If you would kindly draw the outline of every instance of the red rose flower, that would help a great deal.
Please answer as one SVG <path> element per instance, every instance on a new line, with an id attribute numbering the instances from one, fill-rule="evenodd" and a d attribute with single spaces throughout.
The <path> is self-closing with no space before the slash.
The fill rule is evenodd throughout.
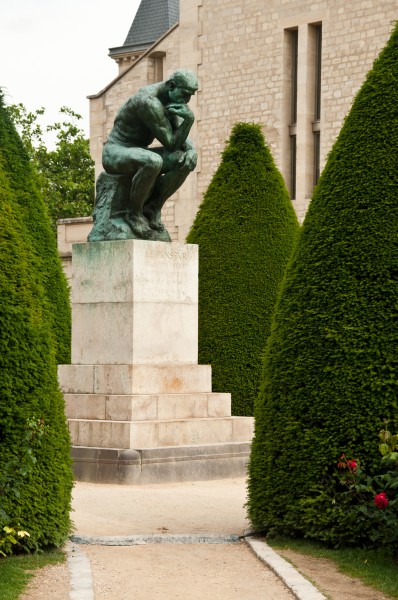
<path id="1" fill-rule="evenodd" d="M 357 462 L 354 460 L 349 460 L 347 461 L 347 465 L 351 470 L 355 470 L 357 467 Z"/>
<path id="2" fill-rule="evenodd" d="M 378 508 L 382 509 L 386 508 L 389 502 L 389 501 L 385 492 L 380 492 L 382 493 L 377 494 L 374 499 L 374 505 Z"/>

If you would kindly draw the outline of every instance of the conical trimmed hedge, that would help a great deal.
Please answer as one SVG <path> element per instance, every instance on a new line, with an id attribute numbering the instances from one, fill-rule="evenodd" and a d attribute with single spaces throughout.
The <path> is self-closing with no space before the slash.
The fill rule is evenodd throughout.
<path id="1" fill-rule="evenodd" d="M 331 475 L 342 452 L 361 461 L 370 471 L 380 463 L 377 435 L 385 419 L 390 419 L 392 432 L 397 429 L 398 405 L 398 32 L 396 28 L 356 97 L 338 138 L 331 152 L 309 208 L 293 258 L 288 269 L 265 357 L 263 382 L 256 408 L 256 427 L 249 470 L 249 517 L 257 527 L 274 528 L 316 537 L 306 520 L 305 509 L 311 502 L 316 488 L 328 491 L 332 483 Z M 317 511 L 315 529 L 333 529 L 331 506 Z"/>
<path id="2" fill-rule="evenodd" d="M 1 114 L 0 139 L 0 155 L 4 169 L 6 170 L 14 201 L 18 204 L 18 211 L 25 226 L 25 234 L 40 263 L 38 274 L 48 300 L 47 318 L 51 323 L 51 327 L 54 331 L 54 340 L 56 344 L 56 359 L 59 364 L 70 364 L 71 334 L 71 312 L 68 285 L 61 264 L 57 249 L 56 239 L 53 232 L 45 203 L 39 192 L 28 156 L 10 118 L 6 110 L 2 109 Z M 3 100 L 0 96 L 0 107 L 3 108 Z"/>
<path id="3" fill-rule="evenodd" d="M 34 234 L 28 230 L 31 221 L 25 218 L 26 212 L 21 209 L 21 197 L 25 198 L 30 209 L 37 215 L 41 212 L 34 208 L 36 197 L 29 179 L 30 170 L 28 163 L 22 181 L 26 187 L 25 195 L 17 193 L 18 184 L 12 171 L 13 164 L 19 169 L 23 159 L 16 157 L 22 148 L 16 131 L 11 129 L 2 102 L 0 104 L 0 356 L 0 474 L 4 475 L 6 463 L 14 457 L 18 457 L 26 430 L 27 421 L 43 419 L 46 429 L 39 449 L 33 451 L 38 461 L 25 479 L 18 499 L 13 493 L 1 497 L 1 507 L 11 519 L 10 525 L 29 531 L 30 537 L 23 540 L 24 547 L 32 550 L 62 544 L 71 528 L 70 518 L 71 492 L 73 480 L 71 468 L 69 436 L 64 411 L 63 398 L 58 388 L 55 338 L 52 321 L 48 317 L 50 311 L 46 287 L 41 281 L 50 275 L 45 271 L 40 253 L 34 251 Z M 6 153 L 3 144 L 5 139 L 8 145 Z"/>
<path id="4" fill-rule="evenodd" d="M 187 238 L 187 242 L 199 245 L 200 266 L 199 281 L 199 363 L 212 365 L 214 391 L 232 393 L 232 412 L 236 415 L 253 415 L 253 401 L 258 392 L 264 346 L 270 331 L 271 315 L 275 304 L 279 286 L 299 228 L 297 219 L 282 178 L 266 145 L 259 124 L 239 123 L 234 128 L 222 156 L 222 161 L 211 182 Z"/>

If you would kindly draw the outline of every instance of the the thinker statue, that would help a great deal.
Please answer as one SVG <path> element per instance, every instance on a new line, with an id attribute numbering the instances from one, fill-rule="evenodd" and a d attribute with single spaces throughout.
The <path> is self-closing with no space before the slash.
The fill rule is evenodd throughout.
<path id="1" fill-rule="evenodd" d="M 94 213 L 94 226 L 89 236 L 89 241 L 132 238 L 169 241 L 169 236 L 161 220 L 161 210 L 166 200 L 179 188 L 196 165 L 197 155 L 188 135 L 194 121 L 194 115 L 187 104 L 198 88 L 197 76 L 189 70 L 177 70 L 165 81 L 144 87 L 128 99 L 117 113 L 112 130 L 104 146 L 102 159 L 105 172 L 100 175 L 97 182 L 97 198 Z M 149 147 L 156 139 L 162 147 Z"/>

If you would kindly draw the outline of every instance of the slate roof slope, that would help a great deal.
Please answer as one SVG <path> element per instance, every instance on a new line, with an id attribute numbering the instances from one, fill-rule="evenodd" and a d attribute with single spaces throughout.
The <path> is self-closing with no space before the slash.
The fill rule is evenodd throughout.
<path id="1" fill-rule="evenodd" d="M 179 0 L 141 0 L 140 4 L 123 46 L 115 48 L 110 48 L 110 56 L 125 51 L 135 51 L 144 50 L 150 46 L 155 42 L 179 20 Z"/>

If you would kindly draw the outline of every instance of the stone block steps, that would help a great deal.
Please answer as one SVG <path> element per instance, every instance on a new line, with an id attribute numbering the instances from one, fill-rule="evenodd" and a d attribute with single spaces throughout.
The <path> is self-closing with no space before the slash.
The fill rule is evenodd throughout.
<path id="1" fill-rule="evenodd" d="M 188 364 L 178 365 L 115 364 L 74 364 L 70 365 L 59 365 L 58 370 L 59 382 L 63 393 L 124 395 L 135 394 L 173 394 L 208 393 L 212 391 L 211 382 L 211 367 L 207 365 Z"/>
<path id="2" fill-rule="evenodd" d="M 98 483 L 108 483 L 132 485 L 218 479 L 244 476 L 250 451 L 250 442 L 235 442 L 218 444 L 126 450 L 97 448 L 77 446 L 72 446 L 72 455 L 75 477 L 79 481 L 86 481 Z"/>
<path id="3" fill-rule="evenodd" d="M 231 415 L 231 394 L 214 393 L 178 394 L 130 394 L 122 395 L 100 394 L 71 394 L 65 393 L 66 415 L 69 419 L 78 419 L 124 421 L 167 420 L 201 418 L 227 417 Z"/>
<path id="4" fill-rule="evenodd" d="M 100 448 L 138 449 L 172 446 L 204 445 L 248 441 L 252 435 L 252 419 L 248 417 L 226 417 L 222 418 L 204 418 L 173 420 L 141 421 L 121 421 L 68 419 L 73 446 L 92 446 Z"/>
<path id="5" fill-rule="evenodd" d="M 72 454 L 76 479 L 84 481 L 131 484 L 139 484 L 172 481 L 183 481 L 240 476 L 245 473 L 253 431 L 253 419 L 249 417 L 231 417 L 231 394 L 211 392 L 211 367 L 206 365 L 73 365 L 59 366 L 59 381 L 64 394 L 66 411 L 72 442 Z"/>

